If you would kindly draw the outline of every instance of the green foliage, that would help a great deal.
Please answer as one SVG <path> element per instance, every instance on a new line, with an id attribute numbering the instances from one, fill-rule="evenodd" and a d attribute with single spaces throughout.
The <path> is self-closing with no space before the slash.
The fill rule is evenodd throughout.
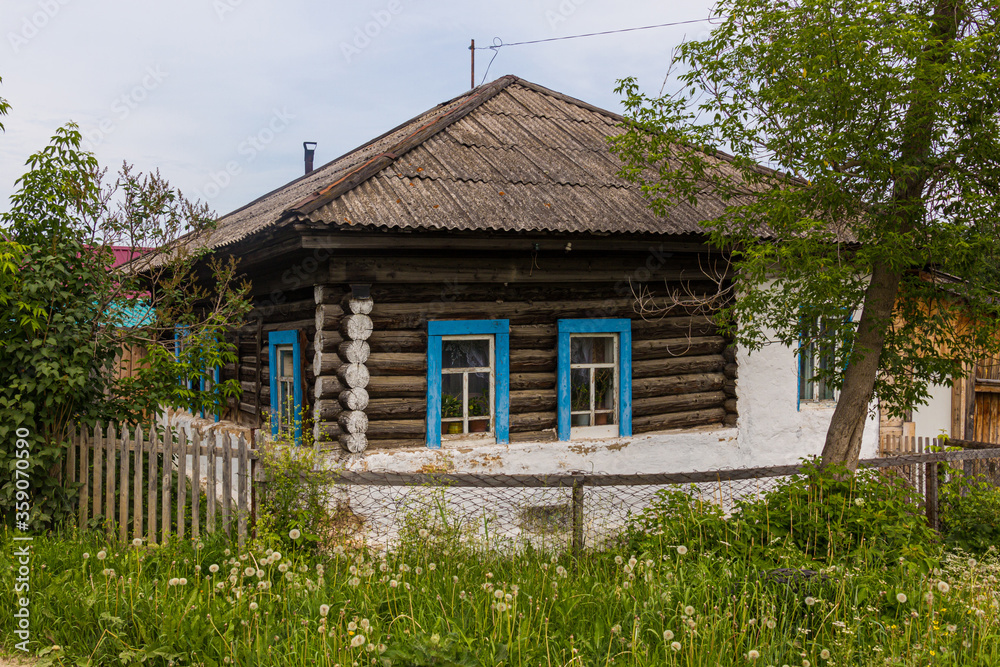
<path id="1" fill-rule="evenodd" d="M 828 319 L 839 323 L 829 335 L 840 341 L 836 361 L 816 376 L 840 389 L 847 369 L 871 353 L 879 360 L 857 380 L 858 405 L 867 405 L 866 384 L 872 381 L 881 408 L 897 414 L 926 400 L 928 382 L 949 384 L 976 357 L 998 352 L 1000 320 L 995 298 L 1000 282 L 1000 70 L 989 65 L 1000 50 L 1000 10 L 995 2 L 958 2 L 827 0 L 775 3 L 768 0 L 724 0 L 713 10 L 720 20 L 708 38 L 682 44 L 675 64 L 681 68 L 674 95 L 647 97 L 634 79 L 624 79 L 618 89 L 625 99 L 624 134 L 613 139 L 611 148 L 624 160 L 623 176 L 640 184 L 653 209 L 668 218 L 679 204 L 696 203 L 708 190 L 728 204 L 722 215 L 705 223 L 714 244 L 732 253 L 735 298 L 721 319 L 740 345 L 752 351 L 772 341 L 798 348 L 804 322 Z M 870 275 L 886 275 L 887 299 L 869 288 Z M 864 310 L 868 324 L 844 321 L 843 315 Z"/>
<path id="2" fill-rule="evenodd" d="M 853 475 L 842 470 L 821 470 L 810 465 L 803 473 L 778 482 L 774 488 L 761 495 L 733 500 L 732 513 L 726 513 L 714 499 L 699 498 L 696 491 L 666 490 L 658 493 L 658 499 L 633 521 L 629 540 L 636 551 L 662 551 L 663 545 L 680 544 L 705 553 L 739 553 L 765 567 L 859 561 L 888 564 L 904 556 L 916 561 L 932 558 L 936 536 L 917 509 L 912 490 L 903 479 L 891 473 L 864 470 Z"/>
<path id="3" fill-rule="evenodd" d="M 947 545 L 961 548 L 972 553 L 981 554 L 992 548 L 1000 548 L 1000 489 L 990 482 L 974 478 L 970 480 L 959 474 L 940 487 L 939 496 L 939 513 L 942 537 Z"/>
<path id="4" fill-rule="evenodd" d="M 303 427 L 302 442 L 298 445 L 282 436 L 260 448 L 260 465 L 267 482 L 258 486 L 260 510 L 256 525 L 256 544 L 285 549 L 315 550 L 345 532 L 351 532 L 356 526 L 349 511 L 338 512 L 337 498 L 327 472 L 320 470 L 318 452 L 311 445 L 311 429 Z M 298 537 L 292 538 L 290 533 L 297 529 Z"/>
<path id="5" fill-rule="evenodd" d="M 203 258 L 173 243 L 181 234 L 206 232 L 213 225 L 206 210 L 185 200 L 158 175 L 135 175 L 126 164 L 114 182 L 108 184 L 93 155 L 80 150 L 81 136 L 74 124 L 59 129 L 47 147 L 32 155 L 0 224 L 9 240 L 0 245 L 0 470 L 12 473 L 15 465 L 14 434 L 20 430 L 31 447 L 21 471 L 30 482 L 32 501 L 31 528 L 40 529 L 70 518 L 74 488 L 63 488 L 56 473 L 65 453 L 65 434 L 72 424 L 92 426 L 101 421 L 140 422 L 162 406 L 216 412 L 240 389 L 233 379 L 205 391 L 193 391 L 179 381 L 185 377 L 197 386 L 217 367 L 235 360 L 235 350 L 223 338 L 224 331 L 246 311 L 245 287 L 234 287 L 235 265 L 209 261 L 211 290 L 195 277 L 195 268 L 206 263 Z M 116 359 L 126 350 L 147 349 L 147 362 L 134 377 L 119 378 Z M 0 483 L 0 513 L 10 526 L 15 497 L 14 474 L 5 474 Z M 147 264 L 113 270 L 113 245 L 129 248 Z M 180 360 L 174 359 L 174 324 L 188 327 Z M 146 314 L 136 322 L 127 314 L 138 311 Z"/>
<path id="6" fill-rule="evenodd" d="M 240 552 L 219 537 L 157 545 L 119 545 L 98 535 L 67 534 L 37 537 L 32 545 L 30 654 L 42 656 L 38 666 L 146 664 L 151 667 L 198 664 L 332 667 L 336 665 L 587 665 L 717 667 L 794 664 L 991 666 L 1000 663 L 1000 618 L 993 604 L 1000 561 L 994 553 L 976 561 L 961 553 L 947 554 L 931 572 L 912 569 L 912 562 L 832 564 L 800 581 L 795 570 L 762 572 L 758 565 L 733 551 L 641 554 L 623 550 L 584 553 L 578 561 L 533 552 L 503 553 L 464 549 L 460 543 L 423 538 L 389 551 L 337 547 L 323 554 L 251 546 Z M 17 640 L 13 613 L 0 617 L 0 636 L 9 651 Z M 0 588 L 14 591 L 16 573 L 0 567 Z M 15 546 L 10 532 L 0 532 L 0 552 L 11 554 Z"/>
<path id="7" fill-rule="evenodd" d="M 462 416 L 462 405 L 460 396 L 449 394 L 442 394 L 442 418 L 452 418 Z"/>

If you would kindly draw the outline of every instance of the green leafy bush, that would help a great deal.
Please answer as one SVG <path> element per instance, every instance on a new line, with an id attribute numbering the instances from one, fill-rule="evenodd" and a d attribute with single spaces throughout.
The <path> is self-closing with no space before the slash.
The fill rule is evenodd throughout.
<path id="1" fill-rule="evenodd" d="M 987 481 L 978 479 L 968 479 L 963 476 L 954 478 L 940 489 L 939 513 L 941 534 L 946 544 L 979 554 L 986 552 L 991 546 L 1000 547 L 1000 489 Z"/>
<path id="2" fill-rule="evenodd" d="M 629 540 L 635 549 L 643 551 L 681 545 L 704 552 L 742 554 L 770 567 L 812 561 L 831 563 L 847 559 L 873 559 L 884 564 L 905 555 L 925 559 L 927 546 L 937 543 L 936 534 L 927 526 L 906 479 L 892 472 L 862 471 L 852 474 L 842 470 L 823 470 L 808 464 L 801 474 L 782 480 L 765 494 L 734 500 L 731 513 L 726 513 L 714 500 L 700 497 L 695 487 L 690 493 L 677 490 L 662 491 L 648 509 L 634 519 L 629 530 Z"/>

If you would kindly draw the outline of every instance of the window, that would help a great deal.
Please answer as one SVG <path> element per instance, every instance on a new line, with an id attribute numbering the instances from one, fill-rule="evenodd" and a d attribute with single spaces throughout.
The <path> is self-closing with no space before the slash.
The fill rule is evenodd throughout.
<path id="1" fill-rule="evenodd" d="M 833 386 L 824 377 L 817 377 L 817 373 L 822 373 L 835 369 L 839 341 L 837 321 L 833 318 L 818 318 L 803 319 L 798 358 L 798 367 L 799 403 L 806 402 L 814 403 L 835 401 L 838 396 Z"/>
<path id="2" fill-rule="evenodd" d="M 269 333 L 269 361 L 270 379 L 271 425 L 272 435 L 294 432 L 294 437 L 297 443 L 301 435 L 302 388 L 300 351 L 297 331 L 278 331 Z"/>
<path id="3" fill-rule="evenodd" d="M 561 441 L 577 438 L 631 436 L 631 321 L 627 319 L 595 319 L 591 320 L 558 320 L 558 356 L 557 379 L 558 411 L 558 436 Z"/>
<path id="4" fill-rule="evenodd" d="M 189 327 L 182 325 L 174 325 L 174 344 L 175 360 L 179 366 L 182 362 L 182 352 L 185 347 L 185 340 L 189 334 Z M 188 378 L 186 372 L 179 372 L 178 384 L 182 387 L 192 390 L 194 389 L 194 381 Z"/>
<path id="5" fill-rule="evenodd" d="M 509 320 L 470 320 L 428 322 L 427 443 L 429 447 L 440 447 L 443 436 L 447 438 L 491 437 L 498 443 L 507 443 L 509 438 Z"/>

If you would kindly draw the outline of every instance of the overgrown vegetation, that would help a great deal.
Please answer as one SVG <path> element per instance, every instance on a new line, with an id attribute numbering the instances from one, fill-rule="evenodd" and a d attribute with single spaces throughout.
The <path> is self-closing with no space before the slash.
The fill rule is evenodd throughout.
<path id="1" fill-rule="evenodd" d="M 186 200 L 157 174 L 135 174 L 127 165 L 111 180 L 92 155 L 81 150 L 79 130 L 72 124 L 58 130 L 49 146 L 29 157 L 27 173 L 19 179 L 8 210 L 0 219 L 0 470 L 15 470 L 15 433 L 29 444 L 30 457 L 19 459 L 19 475 L 30 483 L 28 489 L 16 489 L 13 475 L 0 482 L 0 511 L 7 526 L 13 524 L 18 492 L 32 496 L 31 515 L 17 516 L 35 529 L 49 527 L 69 518 L 75 490 L 62 485 L 56 472 L 65 454 L 65 431 L 72 424 L 91 426 L 100 421 L 147 422 L 158 408 L 169 407 L 216 413 L 240 390 L 235 380 L 213 384 L 214 369 L 235 360 L 235 350 L 224 338 L 225 331 L 246 312 L 245 286 L 237 285 L 235 264 L 211 261 L 179 239 L 209 231 L 214 223 L 208 210 Z M 117 372 L 117 359 L 129 351 L 144 351 L 145 363 L 130 377 Z M 138 260 L 114 271 L 115 249 Z"/>
<path id="2" fill-rule="evenodd" d="M 278 492 L 290 511 L 271 515 L 268 532 L 241 553 L 218 536 L 157 546 L 140 542 L 122 546 L 91 533 L 35 538 L 31 565 L 33 652 L 42 657 L 42 665 L 365 665 L 749 665 L 994 665 L 1000 663 L 999 556 L 995 546 L 977 557 L 960 550 L 945 551 L 907 507 L 903 487 L 891 479 L 869 474 L 852 482 L 813 472 L 773 488 L 757 502 L 738 502 L 729 512 L 683 491 L 668 492 L 631 526 L 618 546 L 579 558 L 529 549 L 504 554 L 477 548 L 440 524 L 440 517 L 412 516 L 395 549 L 365 548 L 358 532 L 341 545 L 309 543 L 303 498 L 288 490 Z M 0 618 L 7 649 L 13 648 L 12 617 Z M 0 586 L 13 590 L 14 565 L 0 570 Z M 12 535 L 2 534 L 0 549 L 11 554 Z M 283 468 L 293 476 L 299 458 Z"/>

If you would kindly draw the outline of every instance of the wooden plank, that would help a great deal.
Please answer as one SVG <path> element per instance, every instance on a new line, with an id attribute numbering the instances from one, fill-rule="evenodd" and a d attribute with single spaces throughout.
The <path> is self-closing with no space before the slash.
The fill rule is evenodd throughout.
<path id="1" fill-rule="evenodd" d="M 178 539 L 183 540 L 185 536 L 185 529 L 186 519 L 185 515 L 187 496 L 187 482 L 188 436 L 186 430 L 180 430 L 179 437 L 177 496 L 177 523 L 176 530 Z"/>
<path id="2" fill-rule="evenodd" d="M 79 516 L 79 526 L 81 530 L 86 529 L 89 519 L 90 485 L 91 475 L 92 477 L 90 462 L 90 440 L 91 436 L 86 427 L 82 426 L 79 431 L 79 478 L 82 482 L 78 504 Z"/>
<path id="3" fill-rule="evenodd" d="M 129 439 L 134 434 L 123 424 L 120 436 L 120 445 L 118 453 L 120 469 L 118 522 L 119 528 L 119 538 L 122 543 L 126 542 L 128 538 L 128 521 L 129 495 L 131 484 L 129 476 Z"/>
<path id="4" fill-rule="evenodd" d="M 157 496 L 158 462 L 160 454 L 160 445 L 155 427 L 150 425 L 148 442 L 147 519 L 147 540 L 151 543 L 156 543 L 157 525 Z"/>
<path id="5" fill-rule="evenodd" d="M 217 474 L 216 470 L 217 448 L 217 437 L 214 433 L 208 444 L 207 477 L 207 485 L 206 489 L 207 503 L 207 531 L 214 534 L 216 525 L 216 516 Z"/>
<path id="6" fill-rule="evenodd" d="M 197 540 L 200 536 L 200 484 L 202 440 L 200 432 L 195 430 L 193 436 L 192 470 L 191 481 L 192 492 L 191 503 L 192 531 L 192 538 Z M 214 433 L 209 432 L 208 437 L 214 439 Z"/>
<path id="7" fill-rule="evenodd" d="M 135 437 L 133 455 L 133 463 L 134 475 L 132 519 L 133 539 L 141 539 L 143 535 L 143 515 L 142 498 L 143 486 L 142 479 L 143 472 L 144 432 L 140 425 L 135 430 Z"/>
<path id="8" fill-rule="evenodd" d="M 261 410 L 262 404 L 261 397 L 262 385 L 262 367 L 264 363 L 262 356 L 263 324 L 263 319 L 257 320 L 257 326 L 255 334 L 255 376 L 256 389 L 254 396 L 254 411 L 255 421 L 258 427 L 261 425 Z"/>
<path id="9" fill-rule="evenodd" d="M 103 500 L 103 478 L 104 434 L 100 422 L 94 428 L 93 446 L 94 450 L 93 475 L 92 508 L 92 517 L 96 520 L 98 516 L 103 516 L 102 506 Z"/>
<path id="10" fill-rule="evenodd" d="M 115 517 L 115 508 L 114 504 L 116 481 L 116 466 L 117 434 L 115 424 L 109 423 L 106 434 L 105 443 L 105 459 L 106 469 L 104 515 L 106 532 L 111 536 Z"/>
<path id="11" fill-rule="evenodd" d="M 161 543 L 166 544 L 169 540 L 171 529 L 171 494 L 173 445 L 174 433 L 168 426 L 165 430 L 162 453 L 161 506 Z"/>
<path id="12" fill-rule="evenodd" d="M 641 417 L 659 415 L 680 412 L 687 412 L 722 406 L 726 400 L 724 392 L 716 391 L 691 394 L 686 394 L 638 399 L 633 401 L 633 417 Z"/>
<path id="13" fill-rule="evenodd" d="M 634 433 L 640 433 L 715 424 L 722 424 L 727 413 L 723 407 L 700 410 L 634 418 L 632 424 Z"/>
<path id="14" fill-rule="evenodd" d="M 237 523 L 238 521 L 238 544 L 242 548 L 245 543 L 247 535 L 247 521 L 249 514 L 248 487 L 249 459 L 247 455 L 247 443 L 242 433 L 238 439 L 239 457 Z"/>
<path id="15" fill-rule="evenodd" d="M 230 527 L 232 496 L 232 447 L 231 436 L 228 432 L 223 435 L 223 476 L 222 485 L 223 489 L 222 506 L 222 510 L 223 530 L 227 536 L 231 536 Z"/>

